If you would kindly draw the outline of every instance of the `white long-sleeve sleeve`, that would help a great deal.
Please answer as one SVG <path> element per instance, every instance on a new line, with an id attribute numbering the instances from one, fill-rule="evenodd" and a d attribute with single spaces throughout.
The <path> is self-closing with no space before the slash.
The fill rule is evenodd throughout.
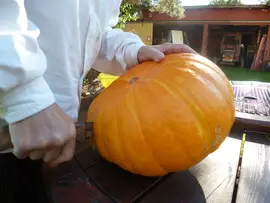
<path id="1" fill-rule="evenodd" d="M 124 32 L 119 29 L 111 29 L 116 25 L 118 21 L 119 12 L 119 8 L 118 6 L 116 11 L 116 9 L 112 11 L 112 14 L 110 19 L 109 24 L 103 37 L 100 51 L 98 56 L 93 67 L 96 70 L 101 72 L 110 74 L 115 75 L 120 75 L 124 73 L 127 69 L 133 66 L 138 64 L 137 54 L 140 48 L 146 45 L 141 41 L 140 37 L 135 34 L 128 32 Z"/>
<path id="2" fill-rule="evenodd" d="M 33 115 L 46 108 L 55 102 L 55 99 L 49 87 L 43 77 L 45 71 L 47 66 L 45 57 L 38 44 L 37 39 L 39 35 L 39 29 L 32 23 L 28 20 L 24 6 L 24 0 L 1 0 L 0 7 L 0 117 L 9 123 L 13 123 Z"/>

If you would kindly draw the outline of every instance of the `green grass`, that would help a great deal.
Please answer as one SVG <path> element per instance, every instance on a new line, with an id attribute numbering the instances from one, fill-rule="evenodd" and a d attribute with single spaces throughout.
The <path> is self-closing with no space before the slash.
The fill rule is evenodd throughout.
<path id="1" fill-rule="evenodd" d="M 270 82 L 270 72 L 259 72 L 251 71 L 248 69 L 236 67 L 221 67 L 221 68 L 226 75 L 229 79 L 229 80 L 238 81 L 255 81 L 266 82 Z"/>

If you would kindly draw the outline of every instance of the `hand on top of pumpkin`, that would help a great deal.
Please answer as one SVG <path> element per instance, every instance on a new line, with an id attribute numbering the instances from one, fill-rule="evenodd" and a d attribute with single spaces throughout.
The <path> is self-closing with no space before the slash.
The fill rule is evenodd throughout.
<path id="1" fill-rule="evenodd" d="M 174 44 L 168 43 L 164 44 L 151 46 L 142 46 L 138 53 L 138 59 L 139 63 L 141 63 L 147 61 L 151 61 L 160 62 L 164 59 L 164 55 L 176 53 L 192 53 L 196 54 L 196 53 L 193 49 L 188 46 L 184 44 Z"/>

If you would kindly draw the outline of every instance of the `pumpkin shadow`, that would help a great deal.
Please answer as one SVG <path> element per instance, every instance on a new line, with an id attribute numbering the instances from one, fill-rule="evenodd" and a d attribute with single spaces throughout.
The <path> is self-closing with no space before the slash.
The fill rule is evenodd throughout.
<path id="1" fill-rule="evenodd" d="M 98 188 L 115 202 L 121 202 L 160 203 L 205 203 L 206 201 L 203 190 L 195 176 L 194 176 L 188 171 L 173 173 L 163 177 L 146 177 L 139 175 L 133 174 L 101 158 L 95 163 L 95 165 L 87 169 L 87 174 L 90 179 Z"/>
<path id="2" fill-rule="evenodd" d="M 171 174 L 147 196 L 139 203 L 147 203 L 149 202 L 162 203 L 206 203 L 206 200 L 205 195 L 201 186 L 196 177 L 192 175 L 189 171 L 185 171 L 183 172 L 173 173 Z"/>

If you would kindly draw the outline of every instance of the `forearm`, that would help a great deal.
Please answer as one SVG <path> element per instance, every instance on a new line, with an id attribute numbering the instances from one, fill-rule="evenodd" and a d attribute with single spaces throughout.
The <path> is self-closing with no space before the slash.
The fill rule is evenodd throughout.
<path id="1" fill-rule="evenodd" d="M 140 48 L 144 45 L 140 38 L 136 35 L 132 33 L 124 32 L 118 29 L 110 29 L 109 27 L 103 39 L 103 40 L 99 56 L 95 64 L 94 68 L 101 72 L 103 72 L 115 75 L 120 75 L 124 72 L 129 68 L 133 66 L 138 64 L 137 54 Z"/>

